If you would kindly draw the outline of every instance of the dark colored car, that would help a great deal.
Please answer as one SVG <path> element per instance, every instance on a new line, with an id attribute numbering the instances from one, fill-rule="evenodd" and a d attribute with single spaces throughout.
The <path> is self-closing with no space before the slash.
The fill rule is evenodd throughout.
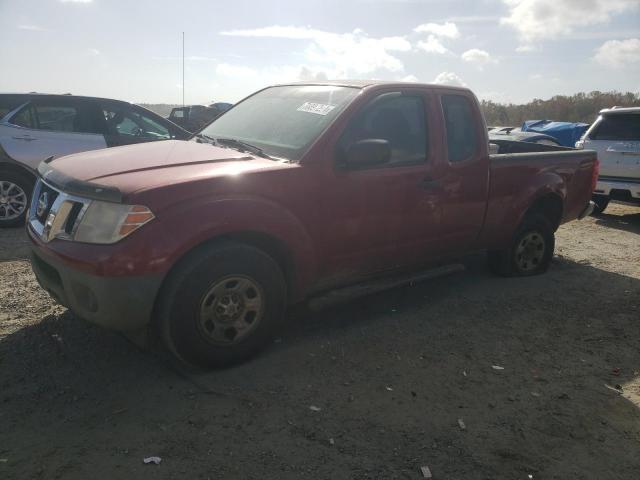
<path id="1" fill-rule="evenodd" d="M 191 132 L 196 132 L 200 130 L 210 123 L 223 113 L 231 108 L 233 104 L 222 102 L 214 103 L 209 106 L 195 105 L 173 108 L 168 118 L 171 121 L 181 126 Z"/>

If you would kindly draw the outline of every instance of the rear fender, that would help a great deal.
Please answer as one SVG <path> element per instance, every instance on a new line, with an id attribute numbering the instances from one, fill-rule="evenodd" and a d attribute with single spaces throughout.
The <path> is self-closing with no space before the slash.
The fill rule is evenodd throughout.
<path id="1" fill-rule="evenodd" d="M 485 227 L 485 233 L 483 243 L 490 249 L 500 249 L 508 245 L 524 217 L 537 202 L 546 197 L 551 196 L 557 197 L 564 205 L 567 193 L 566 183 L 557 172 L 547 171 L 538 174 L 531 178 L 524 188 L 512 191 L 508 194 L 494 191 L 490 193 L 490 199 Z"/>

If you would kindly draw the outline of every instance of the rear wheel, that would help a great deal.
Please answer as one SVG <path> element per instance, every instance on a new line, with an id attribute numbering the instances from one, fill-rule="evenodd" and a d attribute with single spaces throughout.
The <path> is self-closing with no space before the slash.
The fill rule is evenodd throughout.
<path id="1" fill-rule="evenodd" d="M 516 232 L 509 248 L 503 250 L 489 252 L 489 266 L 493 272 L 503 276 L 528 276 L 540 274 L 546 272 L 552 259 L 555 245 L 554 230 L 546 217 L 540 214 L 532 214 L 526 216 L 521 225 Z"/>
<path id="2" fill-rule="evenodd" d="M 204 367 L 219 367 L 241 362 L 256 353 L 269 342 L 283 319 L 286 302 L 286 287 L 283 273 L 277 263 L 265 253 L 251 246 L 229 243 L 204 248 L 191 254 L 171 277 L 163 290 L 159 309 L 162 333 L 165 344 L 178 358 L 188 363 Z"/>
<path id="3" fill-rule="evenodd" d="M 21 175 L 11 171 L 0 171 L 0 227 L 12 227 L 24 224 L 29 203 L 33 188 L 33 182 L 25 175 Z"/>
<path id="4" fill-rule="evenodd" d="M 592 199 L 595 204 L 595 207 L 593 211 L 592 215 L 599 215 L 603 213 L 607 207 L 610 201 L 608 197 L 600 195 L 593 195 Z"/>

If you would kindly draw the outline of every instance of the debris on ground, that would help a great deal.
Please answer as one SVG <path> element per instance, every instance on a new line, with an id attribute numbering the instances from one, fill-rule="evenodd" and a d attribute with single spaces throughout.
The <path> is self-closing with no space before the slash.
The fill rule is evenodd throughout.
<path id="1" fill-rule="evenodd" d="M 309 408 L 311 411 L 318 412 L 322 410 L 321 408 L 314 405 L 310 405 L 312 406 L 309 406 Z"/>
<path id="2" fill-rule="evenodd" d="M 464 419 L 458 419 L 458 424 L 461 430 L 466 430 L 466 425 L 463 420 Z"/>
<path id="3" fill-rule="evenodd" d="M 504 367 L 496 365 L 492 365 L 492 369 L 497 370 L 504 370 Z"/>
<path id="4" fill-rule="evenodd" d="M 421 472 L 423 476 L 423 478 L 430 479 L 432 478 L 432 474 L 429 467 L 427 466 L 422 466 L 421 468 Z"/>
<path id="5" fill-rule="evenodd" d="M 618 368 L 614 368 L 611 373 L 611 374 L 615 376 L 619 376 L 620 374 L 620 369 Z"/>
<path id="6" fill-rule="evenodd" d="M 335 445 L 335 440 L 333 438 L 329 438 L 329 440 L 328 440 L 330 445 L 333 445 L 331 446 Z"/>
<path id="7" fill-rule="evenodd" d="M 393 391 L 393 388 L 389 386 L 387 386 L 386 389 L 388 391 Z"/>
<path id="8" fill-rule="evenodd" d="M 152 457 L 147 457 L 143 459 L 143 463 L 146 464 L 153 464 L 158 465 L 161 463 L 162 459 L 160 457 L 154 456 L 150 456 Z"/>

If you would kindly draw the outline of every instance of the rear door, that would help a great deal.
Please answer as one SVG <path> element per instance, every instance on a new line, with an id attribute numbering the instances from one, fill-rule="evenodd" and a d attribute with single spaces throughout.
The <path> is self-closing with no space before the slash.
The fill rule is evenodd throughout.
<path id="1" fill-rule="evenodd" d="M 612 177 L 611 181 L 617 179 L 621 180 L 631 178 L 636 179 L 640 178 L 640 112 L 636 113 L 612 113 L 606 114 L 599 118 L 587 134 L 584 141 L 584 149 L 597 150 L 600 163 L 600 177 Z"/>
<path id="2" fill-rule="evenodd" d="M 453 90 L 449 93 L 443 92 L 438 94 L 438 102 L 440 119 L 436 124 L 442 128 L 441 135 L 442 140 L 436 145 L 442 150 L 437 154 L 444 159 L 438 180 L 441 193 L 440 199 L 442 210 L 441 239 L 448 252 L 457 253 L 472 250 L 483 226 L 489 187 L 489 158 L 487 150 L 487 138 L 482 118 L 475 99 L 471 93 Z"/>
<path id="3" fill-rule="evenodd" d="M 49 99 L 45 98 L 33 100 L 24 106 L 9 118 L 7 122 L 0 127 L 0 141 L 7 154 L 15 160 L 35 169 L 40 162 L 46 158 L 53 155 L 57 157 L 83 151 L 106 148 L 105 136 L 101 133 L 100 120 L 86 103 L 69 97 L 69 100 L 63 99 Z"/>

